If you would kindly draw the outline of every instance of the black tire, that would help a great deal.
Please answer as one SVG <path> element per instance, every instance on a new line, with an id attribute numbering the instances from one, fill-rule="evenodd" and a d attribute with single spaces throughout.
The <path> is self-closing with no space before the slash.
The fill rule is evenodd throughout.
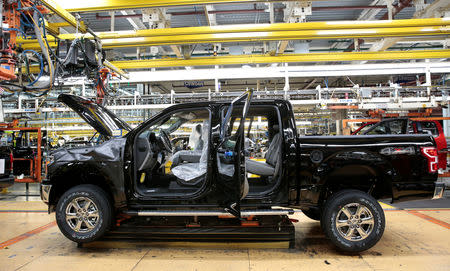
<path id="1" fill-rule="evenodd" d="M 322 227 L 327 237 L 340 249 L 346 252 L 360 252 L 368 249 L 372 247 L 379 241 L 383 234 L 385 227 L 385 218 L 383 210 L 378 202 L 371 196 L 359 190 L 342 190 L 332 195 L 326 202 L 321 222 Z M 340 226 L 337 225 L 337 216 L 339 215 Z M 356 211 L 362 210 L 358 217 Z M 351 214 L 351 220 L 346 214 Z"/>
<path id="2" fill-rule="evenodd" d="M 111 203 L 107 194 L 100 188 L 94 185 L 87 184 L 73 187 L 64 193 L 59 200 L 56 209 L 56 221 L 61 232 L 69 239 L 78 243 L 85 243 L 95 241 L 104 235 L 106 231 L 110 228 L 112 219 L 112 210 Z M 79 209 L 84 209 L 89 202 L 89 210 L 85 210 L 78 212 L 75 206 L 75 201 Z M 79 217 L 75 217 L 72 219 L 67 219 L 67 213 L 72 215 L 72 211 Z M 75 230 L 80 223 L 79 231 Z"/>
<path id="3" fill-rule="evenodd" d="M 320 221 L 321 219 L 321 214 L 319 210 L 318 209 L 314 209 L 310 208 L 311 209 L 302 209 L 302 212 L 309 218 L 313 220 Z"/>

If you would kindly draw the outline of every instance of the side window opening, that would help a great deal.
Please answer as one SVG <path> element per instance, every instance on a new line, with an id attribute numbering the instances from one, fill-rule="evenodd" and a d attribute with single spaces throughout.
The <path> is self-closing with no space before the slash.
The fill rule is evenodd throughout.
<path id="1" fill-rule="evenodd" d="M 372 135 L 379 135 L 388 134 L 390 133 L 389 128 L 386 123 L 380 123 L 380 124 L 371 130 L 367 133 L 365 134 Z"/>
<path id="2" fill-rule="evenodd" d="M 390 129 L 390 133 L 393 134 L 404 134 L 406 131 L 406 125 L 407 121 L 405 120 L 396 120 L 394 121 L 390 121 L 389 123 Z"/>
<path id="3" fill-rule="evenodd" d="M 370 130 L 365 134 L 370 135 L 376 135 L 397 134 L 405 134 L 407 131 L 407 123 L 408 121 L 404 119 L 399 119 L 395 120 L 392 120 L 380 122 L 376 124 L 375 125 L 373 129 Z"/>
<path id="4" fill-rule="evenodd" d="M 423 121 L 422 123 L 421 121 L 422 130 L 425 131 L 429 131 L 434 137 L 439 136 L 439 132 L 437 128 L 436 123 L 431 121 Z"/>
<path id="5" fill-rule="evenodd" d="M 376 123 L 369 123 L 367 124 L 356 133 L 358 135 L 362 135 L 366 134 L 366 132 L 372 128 Z"/>

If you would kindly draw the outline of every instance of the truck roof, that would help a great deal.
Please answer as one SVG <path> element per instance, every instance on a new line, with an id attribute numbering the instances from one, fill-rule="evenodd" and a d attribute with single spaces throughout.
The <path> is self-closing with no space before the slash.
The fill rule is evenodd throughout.
<path id="1" fill-rule="evenodd" d="M 225 100 L 223 101 L 207 101 L 193 102 L 176 104 L 172 106 L 168 107 L 169 108 L 185 108 L 194 107 L 214 105 L 225 105 L 231 103 L 232 100 Z M 280 99 L 252 99 L 251 104 L 258 105 L 262 105 L 279 104 L 281 103 L 286 104 L 290 104 L 289 101 L 284 100 Z"/>

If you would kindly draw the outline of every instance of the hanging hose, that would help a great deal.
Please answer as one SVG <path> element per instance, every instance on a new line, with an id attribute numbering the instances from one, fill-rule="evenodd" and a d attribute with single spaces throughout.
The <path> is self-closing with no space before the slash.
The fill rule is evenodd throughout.
<path id="1" fill-rule="evenodd" d="M 44 65 L 42 57 L 39 53 L 33 50 L 25 50 L 21 53 L 26 54 L 24 53 L 30 52 L 34 54 L 39 58 L 40 66 L 40 71 L 38 75 L 35 80 L 27 85 L 27 86 L 31 86 L 35 84 L 39 79 L 42 75 L 44 70 Z"/>
<path id="2" fill-rule="evenodd" d="M 49 48 L 43 39 L 42 33 L 39 26 L 37 22 L 39 20 L 38 13 L 34 12 L 33 16 L 30 17 L 34 25 L 35 34 L 42 51 L 42 55 L 46 58 L 48 64 L 49 76 L 49 81 L 42 86 L 33 86 L 40 80 L 35 80 L 35 82 L 32 82 L 32 85 L 24 86 L 9 82 L 5 81 L 1 83 L 3 89 L 9 92 L 14 93 L 18 91 L 23 91 L 30 95 L 36 97 L 40 97 L 46 95 L 52 88 L 54 81 L 56 77 L 56 73 L 57 67 L 55 68 L 52 61 L 50 57 Z M 43 73 L 43 63 L 41 68 L 41 72 Z M 40 78 L 42 75 L 40 72 Z M 37 95 L 36 92 L 40 92 Z M 43 60 L 42 58 L 42 64 Z"/>
<path id="3" fill-rule="evenodd" d="M 55 72 L 56 70 L 53 65 L 53 63 L 50 57 L 49 50 L 49 49 L 43 39 L 42 33 L 39 26 L 37 22 L 39 19 L 38 15 L 39 16 L 37 12 L 34 12 L 33 17 L 30 18 L 32 19 L 34 26 L 35 32 L 37 39 L 42 51 L 42 53 L 45 57 L 47 61 L 49 69 L 49 81 L 47 85 L 47 86 L 36 88 L 34 89 L 47 92 L 52 88 L 55 76 Z M 27 90 L 35 90 L 32 88 L 27 88 Z"/>

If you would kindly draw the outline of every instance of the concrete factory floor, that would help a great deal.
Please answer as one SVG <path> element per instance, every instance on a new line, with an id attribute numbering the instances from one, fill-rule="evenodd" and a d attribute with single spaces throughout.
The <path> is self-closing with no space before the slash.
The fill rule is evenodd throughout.
<path id="1" fill-rule="evenodd" d="M 287 270 L 444 270 L 450 270 L 450 196 L 447 190 L 446 198 L 434 202 L 428 201 L 412 202 L 408 205 L 403 204 L 400 209 L 384 204 L 387 223 L 384 235 L 380 242 L 370 250 L 356 255 L 347 255 L 336 250 L 324 236 L 318 222 L 309 219 L 301 213 L 297 213 L 292 217 L 301 220 L 296 224 L 296 242 L 295 249 L 279 248 L 280 244 L 267 245 L 259 243 L 249 244 L 209 243 L 135 243 L 131 242 L 119 243 L 107 243 L 98 247 L 78 248 L 76 244 L 65 238 L 56 226 L 54 214 L 48 215 L 44 204 L 40 202 L 38 197 L 29 195 L 37 195 L 37 187 L 31 187 L 26 197 L 22 187 L 16 187 L 7 194 L 0 196 L 0 270 L 109 270 Z"/>

